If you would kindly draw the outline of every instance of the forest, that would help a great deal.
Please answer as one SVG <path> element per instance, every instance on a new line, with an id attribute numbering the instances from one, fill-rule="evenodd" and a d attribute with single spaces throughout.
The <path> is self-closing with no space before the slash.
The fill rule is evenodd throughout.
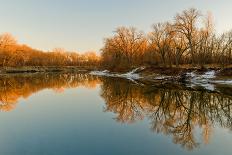
<path id="1" fill-rule="evenodd" d="M 94 52 L 88 52 L 81 54 L 77 52 L 69 52 L 61 48 L 55 48 L 54 50 L 45 52 L 46 51 L 37 50 L 25 45 L 18 44 L 15 38 L 11 34 L 7 33 L 0 35 L 0 67 L 33 66 L 80 66 L 78 67 L 90 66 L 99 67 L 115 71 L 125 70 L 141 66 L 166 67 L 170 68 L 174 67 L 178 68 L 183 66 L 194 67 L 202 67 L 209 66 L 224 67 L 231 66 L 232 62 L 232 30 L 219 35 L 216 31 L 211 13 L 203 14 L 198 10 L 194 8 L 191 8 L 178 13 L 174 16 L 173 20 L 165 22 L 153 24 L 150 32 L 145 33 L 133 27 L 117 27 L 112 36 L 104 39 L 104 43 L 100 53 Z"/>

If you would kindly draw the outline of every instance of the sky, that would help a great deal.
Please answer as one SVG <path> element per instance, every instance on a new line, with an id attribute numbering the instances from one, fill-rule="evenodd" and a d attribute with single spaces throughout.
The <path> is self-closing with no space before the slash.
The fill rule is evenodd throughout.
<path id="1" fill-rule="evenodd" d="M 34 48 L 48 51 L 57 48 L 64 48 L 70 51 L 86 52 L 87 51 L 95 51 L 99 52 L 102 47 L 104 42 L 104 38 L 112 36 L 115 29 L 120 26 L 132 26 L 145 32 L 150 32 L 152 24 L 169 20 L 173 20 L 175 14 L 189 8 L 193 7 L 199 9 L 203 14 L 209 11 L 213 14 L 216 31 L 220 33 L 232 29 L 232 0 L 148 0 L 0 0 L 0 33 L 8 32 L 15 36 L 19 43 L 26 44 Z"/>

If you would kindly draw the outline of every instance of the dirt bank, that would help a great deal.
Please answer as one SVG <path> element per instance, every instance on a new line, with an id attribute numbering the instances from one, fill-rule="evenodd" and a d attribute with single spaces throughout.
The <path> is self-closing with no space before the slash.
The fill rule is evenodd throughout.
<path id="1" fill-rule="evenodd" d="M 94 69 L 95 68 L 86 67 L 82 67 L 66 66 L 61 66 L 63 67 L 55 66 L 51 66 L 47 67 L 43 66 L 28 66 L 24 67 L 4 67 L 0 68 L 0 74 L 5 74 L 22 73 L 29 73 L 46 72 L 87 72 Z"/>

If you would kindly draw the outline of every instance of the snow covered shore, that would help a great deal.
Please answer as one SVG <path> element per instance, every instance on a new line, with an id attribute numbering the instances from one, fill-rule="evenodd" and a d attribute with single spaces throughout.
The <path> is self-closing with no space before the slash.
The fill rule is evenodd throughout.
<path id="1" fill-rule="evenodd" d="M 184 80 L 182 80 L 188 88 L 189 87 L 193 88 L 196 87 L 201 87 L 205 89 L 210 91 L 214 91 L 215 89 L 215 85 L 220 84 L 227 85 L 231 85 L 232 87 L 232 79 L 227 79 L 223 80 L 223 79 L 218 80 L 217 77 L 217 72 L 219 72 L 220 71 L 212 70 L 207 70 L 209 71 L 202 72 L 200 73 L 196 71 L 188 72 L 182 75 L 178 75 L 174 76 L 157 74 L 153 75 L 153 73 L 150 74 L 152 75 L 148 77 L 151 79 L 153 79 L 154 82 L 161 81 L 169 81 L 171 82 L 180 79 L 184 77 Z M 124 78 L 137 83 L 136 81 L 141 80 L 141 79 L 144 80 L 148 79 L 147 77 L 141 74 L 145 68 L 146 67 L 141 67 L 137 68 L 132 70 L 132 71 L 125 73 L 111 73 L 111 72 L 107 70 L 101 71 L 92 71 L 88 74 L 94 75 L 101 76 L 113 77 Z"/>
<path id="2" fill-rule="evenodd" d="M 90 74 L 93 75 L 103 76 L 114 77 L 125 78 L 132 81 L 139 80 L 137 79 L 144 78 L 138 73 L 136 72 L 141 71 L 146 68 L 144 67 L 140 67 L 138 68 L 132 70 L 132 71 L 125 73 L 121 74 L 117 73 L 111 73 L 107 70 L 101 71 L 91 71 Z"/>
<path id="3" fill-rule="evenodd" d="M 207 90 L 214 91 L 215 89 L 215 84 L 219 84 L 232 85 L 232 79 L 222 80 L 218 80 L 216 79 L 217 75 L 216 77 L 216 72 L 215 70 L 211 70 L 211 71 L 204 72 L 203 74 L 198 74 L 194 72 L 186 73 L 187 80 L 186 81 L 188 82 L 187 86 L 192 87 L 200 86 L 201 87 L 205 88 Z"/>

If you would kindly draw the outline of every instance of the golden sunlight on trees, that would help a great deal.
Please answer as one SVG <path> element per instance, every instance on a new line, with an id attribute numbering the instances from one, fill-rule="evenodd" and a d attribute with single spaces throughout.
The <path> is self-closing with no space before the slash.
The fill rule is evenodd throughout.
<path id="1" fill-rule="evenodd" d="M 9 46 L 16 45 L 17 41 L 16 40 L 12 35 L 8 33 L 3 33 L 5 34 L 0 35 L 0 46 L 1 48 L 5 48 Z"/>
<path id="2" fill-rule="evenodd" d="M 138 31 L 134 28 L 119 27 L 115 32 L 114 36 L 105 40 L 105 44 L 102 50 L 102 58 L 103 64 L 111 68 L 119 67 L 120 68 L 124 68 L 129 67 L 135 64 L 141 65 L 139 59 L 141 59 L 141 57 L 146 48 L 146 40 L 143 33 Z"/>
<path id="3" fill-rule="evenodd" d="M 191 56 L 192 65 L 193 64 L 195 64 L 195 50 L 198 43 L 198 41 L 197 39 L 199 31 L 197 27 L 198 22 L 200 14 L 196 9 L 190 8 L 192 9 L 186 10 L 185 10 L 181 13 L 179 15 L 179 13 L 175 16 L 174 29 L 175 32 L 178 33 L 182 34 L 185 38 L 189 48 L 189 52 Z"/>
<path id="4" fill-rule="evenodd" d="M 60 48 L 56 48 L 49 52 L 45 52 L 37 50 L 31 48 L 26 45 L 22 45 L 18 44 L 16 40 L 11 34 L 6 33 L 1 35 L 0 36 L 0 65 L 1 67 L 5 67 L 30 66 L 96 66 L 99 64 L 100 58 L 95 52 L 88 52 L 85 54 L 80 54 L 76 52 L 68 52 L 64 49 Z"/>
<path id="5" fill-rule="evenodd" d="M 112 70 L 127 70 L 135 67 L 147 65 L 147 66 L 164 67 L 179 67 L 183 65 L 191 65 L 194 67 L 204 67 L 205 65 L 209 65 L 221 67 L 225 67 L 232 64 L 232 31 L 226 32 L 220 35 L 215 32 L 212 15 L 209 13 L 205 15 L 200 13 L 197 9 L 191 8 L 175 15 L 173 20 L 161 23 L 153 24 L 151 31 L 146 34 L 133 27 L 119 27 L 114 31 L 114 35 L 105 39 L 100 55 L 92 51 L 87 52 L 83 54 L 75 52 L 68 52 L 64 49 L 60 48 L 55 48 L 54 50 L 47 52 L 40 51 L 27 46 L 18 44 L 15 38 L 11 34 L 7 33 L 0 35 L 0 67 L 31 66 L 63 66 L 96 67 L 103 67 Z"/>
<path id="6" fill-rule="evenodd" d="M 231 65 L 232 61 L 232 51 L 231 53 L 232 45 L 232 33 L 228 32 L 221 35 L 216 35 L 214 28 L 213 19 L 211 14 L 203 15 L 197 9 L 191 8 L 175 15 L 174 20 L 162 23 L 157 23 L 152 26 L 152 31 L 146 35 L 142 33 L 134 28 L 119 27 L 115 32 L 114 36 L 105 39 L 105 43 L 102 49 L 102 64 L 110 69 L 120 70 L 126 68 L 136 67 L 140 65 L 147 65 L 169 67 L 178 67 L 181 65 L 188 65 L 204 67 L 204 65 L 216 65 L 224 67 L 227 65 Z"/>
<path id="7" fill-rule="evenodd" d="M 171 61 L 172 45 L 173 38 L 174 36 L 171 30 L 171 27 L 169 23 L 158 23 L 153 26 L 153 30 L 150 34 L 149 36 L 149 40 L 152 51 L 158 54 L 162 64 L 166 67 L 166 66 L 168 62 L 171 66 Z"/>

